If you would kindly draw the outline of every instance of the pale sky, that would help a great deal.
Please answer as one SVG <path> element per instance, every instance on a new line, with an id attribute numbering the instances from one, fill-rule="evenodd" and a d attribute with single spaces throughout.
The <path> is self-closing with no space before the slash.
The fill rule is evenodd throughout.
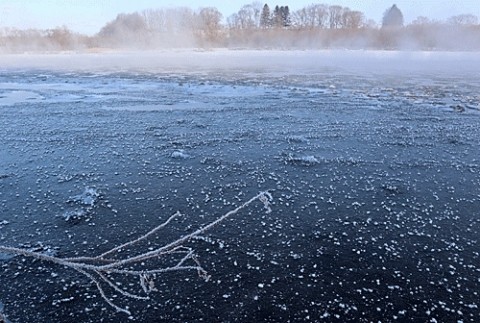
<path id="1" fill-rule="evenodd" d="M 248 0 L 207 0 L 203 1 L 181 0 L 172 1 L 168 0 L 0 0 L 0 27 L 25 29 L 29 28 L 48 29 L 60 26 L 65 26 L 74 31 L 91 35 L 99 31 L 107 22 L 112 20 L 120 13 L 128 13 L 154 8 L 186 6 L 195 9 L 203 7 L 216 7 L 223 14 L 224 19 L 237 11 L 244 5 L 253 2 Z M 296 0 L 278 0 L 280 1 L 260 1 L 262 4 L 266 2 L 272 8 L 278 5 L 288 5 L 292 11 L 299 9 L 313 3 L 322 3 L 330 5 L 334 4 L 348 7 L 353 10 L 362 11 L 368 19 L 372 19 L 379 24 L 386 9 L 395 3 L 403 13 L 406 23 L 410 22 L 419 16 L 425 16 L 433 19 L 444 20 L 451 16 L 468 13 L 480 17 L 480 0 L 474 0 L 374 0 L 336 0 L 332 1 Z"/>

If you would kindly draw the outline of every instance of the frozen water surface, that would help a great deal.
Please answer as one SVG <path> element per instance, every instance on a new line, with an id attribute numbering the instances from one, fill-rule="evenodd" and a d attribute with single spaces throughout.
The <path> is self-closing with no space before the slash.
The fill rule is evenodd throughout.
<path id="1" fill-rule="evenodd" d="M 163 238 L 177 237 L 219 216 L 262 190 L 270 190 L 274 198 L 272 213 L 266 215 L 260 206 L 250 208 L 209 232 L 208 236 L 191 242 L 213 279 L 207 283 L 188 273 L 167 274 L 159 280 L 151 301 L 117 300 L 129 305 L 137 322 L 237 321 L 241 322 L 358 321 L 474 322 L 480 315 L 480 244 L 480 124 L 480 58 L 474 53 L 301 52 L 182 52 L 118 53 L 100 55 L 6 56 L 0 58 L 0 244 L 11 246 L 56 246 L 61 256 L 88 255 L 106 250 L 150 230 L 178 210 L 184 215 Z M 127 318 L 113 311 L 82 276 L 58 266 L 0 254 L 0 303 L 11 322 L 113 322 Z"/>

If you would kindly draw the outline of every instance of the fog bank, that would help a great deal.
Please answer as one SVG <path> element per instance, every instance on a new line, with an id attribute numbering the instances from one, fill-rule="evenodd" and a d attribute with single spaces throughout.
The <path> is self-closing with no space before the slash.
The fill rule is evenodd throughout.
<path id="1" fill-rule="evenodd" d="M 0 55 L 0 70 L 21 69 L 36 69 L 81 72 L 99 72 L 114 73 L 129 72 L 152 73 L 210 74 L 215 73 L 233 75 L 237 73 L 280 74 L 293 74 L 311 73 L 324 74 L 328 73 L 373 75 L 378 73 L 397 74 L 427 74 L 480 75 L 480 56 L 473 52 L 443 52 L 338 50 L 308 50 L 304 51 L 294 50 L 283 51 L 277 50 L 224 50 L 200 50 L 131 51 L 122 51 L 95 53 L 78 53 L 68 52 L 53 54 Z"/>

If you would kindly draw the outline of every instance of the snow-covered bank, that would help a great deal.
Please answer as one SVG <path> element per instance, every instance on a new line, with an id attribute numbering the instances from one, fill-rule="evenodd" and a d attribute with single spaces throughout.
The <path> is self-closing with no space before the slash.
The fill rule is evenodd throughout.
<path id="1" fill-rule="evenodd" d="M 11 69 L 48 69 L 68 71 L 103 72 L 133 72 L 166 73 L 174 72 L 189 73 L 215 72 L 230 73 L 246 72 L 259 73 L 285 73 L 292 74 L 329 72 L 333 69 L 350 73 L 445 73 L 461 75 L 466 74 L 478 74 L 480 70 L 480 56 L 474 52 L 447 52 L 397 51 L 332 50 L 285 51 L 275 50 L 230 50 L 225 49 L 208 51 L 202 50 L 184 50 L 84 53 L 23 54 L 19 55 L 0 55 L 0 70 Z"/>

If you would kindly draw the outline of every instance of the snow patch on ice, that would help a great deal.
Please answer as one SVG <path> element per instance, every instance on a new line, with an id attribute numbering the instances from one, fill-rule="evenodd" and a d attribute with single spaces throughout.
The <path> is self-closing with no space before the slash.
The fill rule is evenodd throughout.
<path id="1" fill-rule="evenodd" d="M 76 203 L 81 205 L 93 207 L 98 200 L 100 196 L 99 192 L 94 188 L 86 187 L 83 193 L 72 197 L 67 201 L 70 202 Z"/>
<path id="2" fill-rule="evenodd" d="M 86 187 L 83 193 L 70 197 L 67 201 L 67 203 L 76 205 L 76 207 L 65 211 L 63 214 L 59 215 L 65 219 L 65 221 L 77 221 L 86 218 L 87 223 L 89 221 L 92 214 L 94 208 L 101 196 L 97 189 L 89 187 Z"/>
<path id="3" fill-rule="evenodd" d="M 301 135 L 291 135 L 286 137 L 287 142 L 292 143 L 308 143 L 308 139 L 305 137 Z"/>
<path id="4" fill-rule="evenodd" d="M 87 216 L 88 215 L 88 211 L 84 209 L 74 209 L 76 210 L 71 210 L 65 211 L 62 215 L 65 219 L 65 221 L 76 220 L 78 220 Z"/>
<path id="5" fill-rule="evenodd" d="M 183 150 L 177 150 L 172 153 L 170 157 L 174 159 L 188 159 L 192 157 Z"/>
<path id="6" fill-rule="evenodd" d="M 286 159 L 286 161 L 290 163 L 303 165 L 308 166 L 310 166 L 315 165 L 320 163 L 319 159 L 317 159 L 314 155 L 294 156 L 290 154 L 289 154 Z"/>
<path id="7" fill-rule="evenodd" d="M 303 156 L 298 158 L 299 161 L 309 164 L 315 164 L 319 163 L 319 161 L 316 157 L 312 155 L 307 155 L 309 156 Z"/>

